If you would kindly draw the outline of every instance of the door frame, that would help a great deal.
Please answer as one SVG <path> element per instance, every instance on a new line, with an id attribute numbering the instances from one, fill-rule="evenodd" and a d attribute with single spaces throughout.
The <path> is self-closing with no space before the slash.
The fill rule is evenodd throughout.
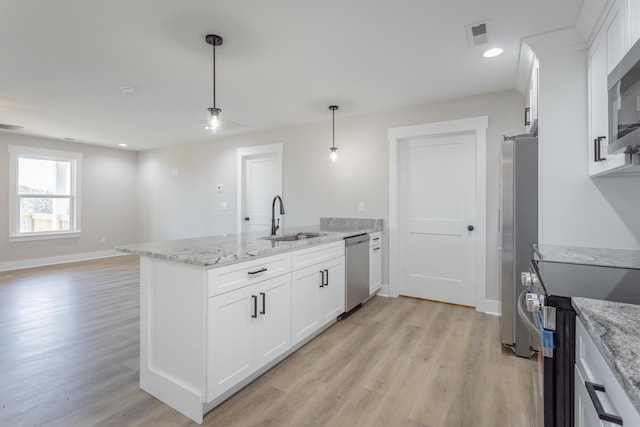
<path id="1" fill-rule="evenodd" d="M 488 115 L 468 118 L 393 128 L 388 128 L 389 149 L 389 296 L 398 297 L 402 275 L 400 270 L 402 261 L 399 251 L 400 247 L 400 237 L 398 227 L 398 222 L 400 205 L 399 200 L 399 176 L 400 172 L 399 157 L 400 144 L 408 141 L 413 138 L 440 136 L 464 133 L 474 133 L 476 146 L 476 193 L 475 197 L 476 227 L 475 269 L 476 273 L 476 285 L 475 294 L 476 310 L 482 312 L 490 312 L 493 306 L 486 296 L 486 185 L 487 176 L 486 169 L 487 150 L 486 135 L 488 124 Z"/>
<path id="2" fill-rule="evenodd" d="M 245 167 L 245 159 L 252 157 L 270 157 L 275 155 L 276 161 L 280 168 L 280 176 L 278 180 L 280 187 L 280 196 L 284 199 L 283 190 L 283 143 L 276 143 L 254 146 L 237 148 L 237 185 L 238 189 L 237 194 L 237 233 L 242 235 L 243 221 L 244 199 L 244 183 L 246 174 Z"/>

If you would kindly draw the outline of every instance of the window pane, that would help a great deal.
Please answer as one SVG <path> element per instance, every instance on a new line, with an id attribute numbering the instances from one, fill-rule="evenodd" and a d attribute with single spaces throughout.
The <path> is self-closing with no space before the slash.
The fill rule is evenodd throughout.
<path id="1" fill-rule="evenodd" d="M 18 158 L 18 190 L 20 194 L 47 194 L 70 195 L 71 184 L 71 162 L 25 158 Z"/>
<path id="2" fill-rule="evenodd" d="M 42 197 L 44 198 L 20 198 L 20 232 L 68 231 L 70 230 L 69 215 L 70 199 L 64 198 L 55 199 Z"/>

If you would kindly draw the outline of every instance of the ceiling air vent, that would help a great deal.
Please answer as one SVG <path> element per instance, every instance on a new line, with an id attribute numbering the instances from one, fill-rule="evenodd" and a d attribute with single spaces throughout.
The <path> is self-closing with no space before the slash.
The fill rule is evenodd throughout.
<path id="1" fill-rule="evenodd" d="M 227 118 L 222 118 L 221 122 L 221 126 L 223 130 L 228 130 L 228 131 L 245 128 L 247 127 L 247 125 L 243 123 Z"/>
<path id="2" fill-rule="evenodd" d="M 479 46 L 485 45 L 491 41 L 491 20 L 486 20 L 484 21 L 478 22 L 467 26 L 467 36 L 469 44 L 469 47 L 473 48 Z"/>

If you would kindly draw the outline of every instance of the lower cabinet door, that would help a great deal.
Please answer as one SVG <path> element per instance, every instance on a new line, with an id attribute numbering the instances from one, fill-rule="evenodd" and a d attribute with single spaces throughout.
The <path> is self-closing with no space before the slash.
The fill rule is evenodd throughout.
<path id="1" fill-rule="evenodd" d="M 208 299 L 207 388 L 207 401 L 211 401 L 250 375 L 252 371 L 251 360 L 251 329 L 254 311 L 254 307 L 250 286 Z"/>
<path id="2" fill-rule="evenodd" d="M 291 275 L 287 274 L 256 284 L 254 293 L 257 297 L 258 313 L 256 318 L 252 318 L 251 333 L 251 344 L 252 362 L 256 370 L 267 364 L 288 350 L 291 346 Z"/>
<path id="3" fill-rule="evenodd" d="M 319 291 L 321 290 L 322 282 L 321 271 L 316 265 L 292 272 L 292 317 L 292 345 L 299 343 L 318 329 L 320 325 L 319 316 Z"/>
<path id="4" fill-rule="evenodd" d="M 321 267 L 326 272 L 325 285 L 319 291 L 319 315 L 320 327 L 334 320 L 345 311 L 345 257 L 343 256 L 324 262 Z"/>
<path id="5" fill-rule="evenodd" d="M 370 247 L 369 260 L 369 279 L 370 277 L 369 292 L 371 296 L 378 291 L 381 287 L 382 283 L 382 245 L 378 244 Z"/>
<path id="6" fill-rule="evenodd" d="M 602 427 L 610 423 L 603 423 L 599 418 L 587 391 L 584 380 L 579 370 L 576 365 L 575 370 L 575 427 Z"/>
<path id="7" fill-rule="evenodd" d="M 207 388 L 207 401 L 211 401 L 242 381 L 261 368 L 288 350 L 291 346 L 291 274 L 286 274 L 208 299 Z"/>

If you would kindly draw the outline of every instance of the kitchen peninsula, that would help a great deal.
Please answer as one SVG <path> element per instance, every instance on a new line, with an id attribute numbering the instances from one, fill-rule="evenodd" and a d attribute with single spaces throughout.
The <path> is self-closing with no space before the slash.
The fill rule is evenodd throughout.
<path id="1" fill-rule="evenodd" d="M 334 323 L 345 307 L 345 238 L 376 229 L 329 231 L 308 227 L 285 232 L 276 239 L 265 238 L 263 233 L 207 237 L 118 247 L 119 251 L 140 255 L 140 387 L 200 424 L 205 414 Z"/>

